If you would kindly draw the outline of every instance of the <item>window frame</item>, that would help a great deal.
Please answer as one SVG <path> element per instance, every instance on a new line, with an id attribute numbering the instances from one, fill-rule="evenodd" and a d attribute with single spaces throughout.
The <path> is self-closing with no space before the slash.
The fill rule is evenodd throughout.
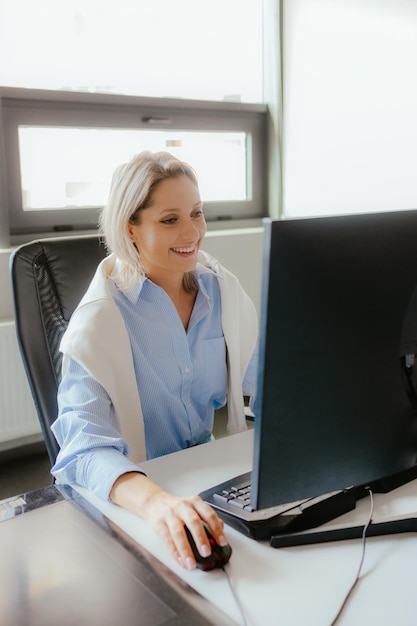
<path id="1" fill-rule="evenodd" d="M 0 88 L 0 95 L 3 144 L 2 174 L 7 183 L 3 196 L 8 216 L 8 235 L 13 243 L 30 236 L 74 234 L 81 231 L 96 230 L 98 208 L 53 209 L 24 211 L 22 205 L 18 137 L 18 125 L 100 128 L 164 129 L 183 131 L 238 131 L 247 133 L 247 183 L 250 193 L 249 199 L 244 201 L 207 202 L 207 222 L 220 222 L 223 227 L 235 227 L 236 220 L 260 218 L 267 214 L 267 141 L 268 105 L 228 102 L 201 101 L 73 92 L 60 92 L 14 88 Z"/>

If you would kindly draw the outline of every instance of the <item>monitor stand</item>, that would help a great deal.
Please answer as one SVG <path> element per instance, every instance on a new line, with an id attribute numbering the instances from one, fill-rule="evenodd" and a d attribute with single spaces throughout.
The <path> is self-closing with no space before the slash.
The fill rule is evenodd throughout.
<path id="1" fill-rule="evenodd" d="M 355 526 L 335 528 L 330 529 L 280 535 L 273 535 L 270 539 L 270 545 L 275 548 L 279 548 L 330 542 L 351 539 L 362 538 L 364 531 L 364 525 L 360 526 Z M 367 529 L 366 533 L 366 537 L 386 535 L 410 532 L 417 532 L 417 517 L 410 517 L 406 518 L 402 517 L 383 522 L 375 523 L 371 523 Z"/>
<path id="2" fill-rule="evenodd" d="M 317 529 L 293 533 L 271 535 L 270 545 L 275 548 L 279 548 L 330 542 L 351 539 L 355 539 L 363 537 L 365 526 L 342 526 L 321 530 Z M 356 487 L 357 500 L 361 499 L 368 495 L 370 490 L 374 493 L 387 493 L 417 478 L 417 465 L 406 470 L 384 478 L 376 480 L 368 485 Z M 403 515 L 386 521 L 375 523 L 370 523 L 366 531 L 366 537 L 387 535 L 410 532 L 417 532 L 417 517 L 407 517 Z"/>

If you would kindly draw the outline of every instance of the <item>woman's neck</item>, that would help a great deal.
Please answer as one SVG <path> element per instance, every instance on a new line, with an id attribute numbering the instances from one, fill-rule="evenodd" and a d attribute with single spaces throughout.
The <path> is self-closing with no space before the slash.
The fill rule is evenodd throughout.
<path id="1" fill-rule="evenodd" d="M 176 276 L 165 277 L 162 279 L 157 277 L 149 276 L 149 279 L 165 291 L 173 303 L 186 331 L 191 317 L 191 316 L 198 290 L 197 285 L 193 291 L 187 290 L 184 286 L 184 274 Z"/>
<path id="2" fill-rule="evenodd" d="M 161 288 L 173 299 L 180 298 L 184 288 L 183 284 L 184 274 L 160 275 L 160 276 L 153 274 L 147 276 L 150 280 Z"/>

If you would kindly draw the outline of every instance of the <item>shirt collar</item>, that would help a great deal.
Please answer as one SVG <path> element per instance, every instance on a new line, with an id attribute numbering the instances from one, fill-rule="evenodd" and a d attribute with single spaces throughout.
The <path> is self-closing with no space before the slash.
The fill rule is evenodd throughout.
<path id="1" fill-rule="evenodd" d="M 151 282 L 144 274 L 137 282 L 123 290 L 124 296 L 134 305 L 138 300 L 144 285 L 147 282 Z M 203 287 L 203 284 L 200 279 L 206 275 L 212 275 L 217 278 L 222 278 L 212 269 L 198 262 L 196 267 L 193 273 L 200 287 Z M 110 277 L 118 288 L 117 274 L 120 267 L 121 261 L 116 259 L 112 273 Z"/>
<path id="2" fill-rule="evenodd" d="M 116 259 L 114 265 L 110 278 L 115 285 L 132 304 L 136 303 L 142 290 L 145 281 L 147 280 L 145 275 L 141 276 L 139 280 L 132 285 L 126 288 L 122 289 L 120 288 L 120 284 L 117 277 L 121 266 L 121 262 L 120 259 Z"/>

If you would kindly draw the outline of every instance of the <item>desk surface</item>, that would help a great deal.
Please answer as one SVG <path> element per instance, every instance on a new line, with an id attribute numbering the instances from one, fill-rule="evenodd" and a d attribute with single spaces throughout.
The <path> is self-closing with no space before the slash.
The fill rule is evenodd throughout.
<path id="1" fill-rule="evenodd" d="M 79 494 L 67 486 L 59 487 L 52 486 L 0 502 L 0 626 L 71 626 L 75 624 L 109 626 L 164 626 L 209 626 L 223 624 L 232 625 L 231 620 L 179 579 L 110 521 Z"/>
<path id="2" fill-rule="evenodd" d="M 334 618 L 357 572 L 361 556 L 361 541 L 354 540 L 274 550 L 267 542 L 258 542 L 248 538 L 231 528 L 226 527 L 228 538 L 233 548 L 233 555 L 228 567 L 229 574 L 251 626 L 269 626 L 273 623 L 289 626 L 304 624 L 311 626 L 328 626 Z M 361 578 L 337 625 L 377 624 L 381 626 L 414 626 L 417 619 L 417 537 L 412 533 L 385 537 L 368 538 Z M 168 490 L 179 495 L 198 493 L 233 476 L 249 471 L 252 464 L 253 431 L 250 431 L 146 462 L 143 466 L 149 476 Z M 223 572 L 218 570 L 207 572 L 184 570 L 175 563 L 165 547 L 144 522 L 136 516 L 114 505 L 99 500 L 85 489 L 76 488 L 82 494 L 111 520 L 201 594 L 221 609 L 239 625 L 243 622 Z M 375 494 L 374 499 L 374 522 L 402 515 L 417 514 L 417 480 L 387 494 Z M 368 518 L 370 505 L 369 500 L 365 499 L 359 502 L 355 510 L 339 518 L 333 525 L 344 523 L 351 525 L 364 524 Z"/>

